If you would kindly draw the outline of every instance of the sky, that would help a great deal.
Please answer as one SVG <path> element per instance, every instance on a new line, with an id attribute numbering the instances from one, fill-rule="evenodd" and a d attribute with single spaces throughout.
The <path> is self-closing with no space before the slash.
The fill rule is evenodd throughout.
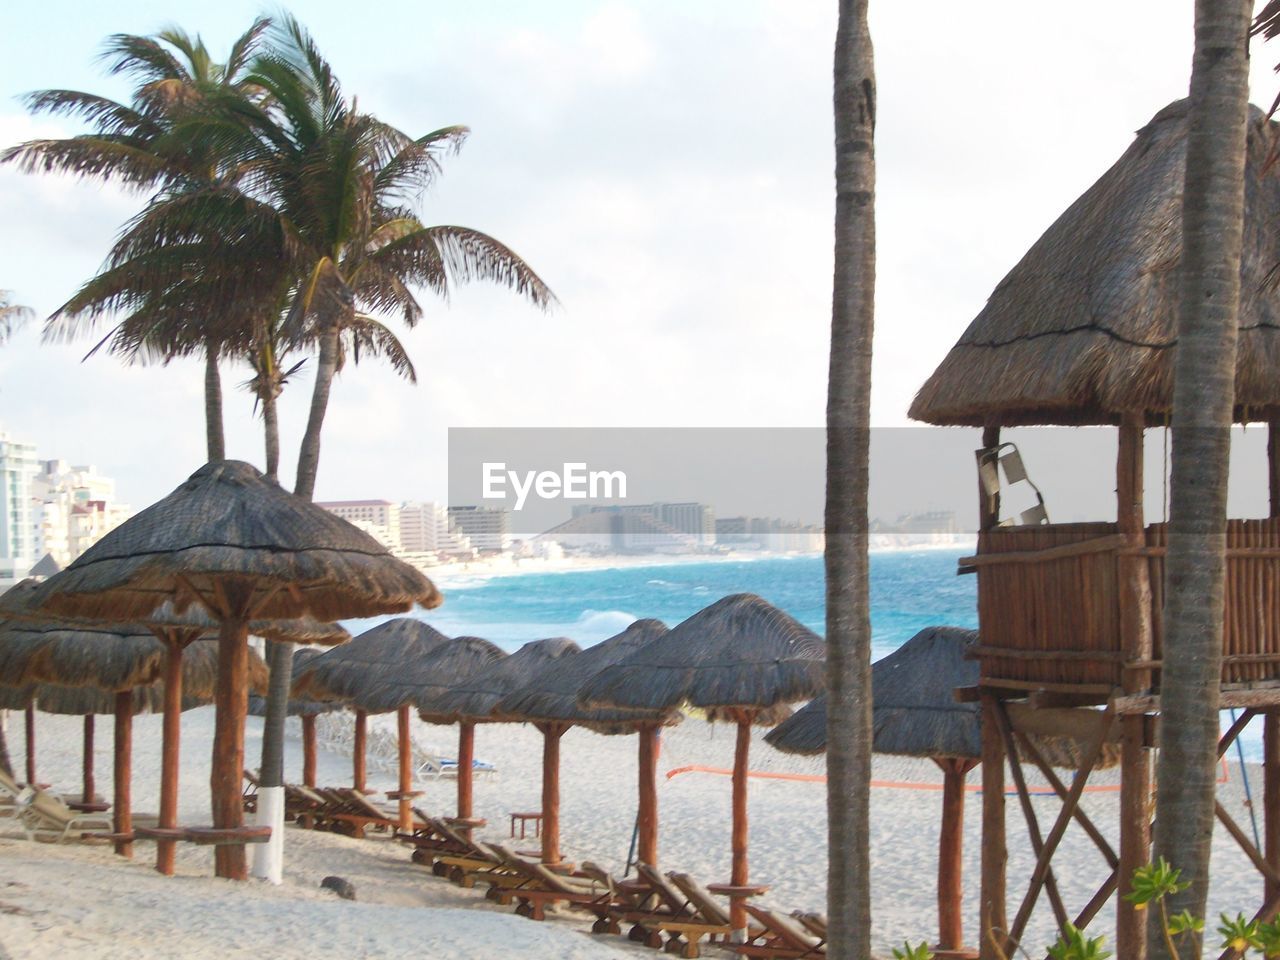
<path id="1" fill-rule="evenodd" d="M 362 8 L 310 0 L 288 7 L 312 33 L 359 106 L 415 135 L 460 122 L 473 133 L 420 207 L 425 222 L 463 224 L 492 234 L 520 253 L 555 291 L 559 306 L 545 315 L 504 290 L 460 287 L 447 302 L 424 295 L 425 317 L 414 330 L 399 330 L 420 375 L 413 387 L 374 362 L 346 368 L 335 385 L 323 443 L 316 498 L 445 499 L 447 430 L 460 427 L 811 427 L 823 424 L 829 337 L 833 206 L 831 84 L 835 2 L 764 0 L 379 0 Z M 872 421 L 878 426 L 904 426 L 911 398 L 1022 253 L 1126 148 L 1136 130 L 1189 86 L 1193 0 L 1123 0 L 1085 0 L 1049 7 L 1017 0 L 878 2 L 870 12 L 877 70 L 877 289 Z M 0 430 L 37 445 L 40 457 L 96 464 L 136 508 L 162 497 L 204 461 L 202 366 L 195 361 L 127 368 L 108 355 L 82 360 L 89 343 L 41 344 L 41 321 L 97 270 L 118 230 L 146 199 L 103 184 L 0 170 L 0 287 L 36 311 L 36 320 L 0 350 Z M 265 6 L 244 0 L 76 3 L 7 9 L 5 54 L 0 59 L 0 146 L 76 132 L 63 121 L 28 116 L 19 98 L 34 89 L 61 86 L 127 97 L 129 88 L 103 74 L 95 56 L 110 33 L 151 33 L 172 23 L 201 34 L 218 57 Z M 243 385 L 246 369 L 226 367 L 228 455 L 262 465 L 261 427 Z M 310 394 L 306 367 L 282 396 L 283 478 L 291 479 Z M 1275 97 L 1280 44 L 1254 49 L 1253 100 L 1267 107 Z"/>

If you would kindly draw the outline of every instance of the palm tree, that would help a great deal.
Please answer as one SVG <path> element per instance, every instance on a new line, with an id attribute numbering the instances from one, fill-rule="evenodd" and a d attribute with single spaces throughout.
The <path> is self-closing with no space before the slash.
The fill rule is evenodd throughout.
<path id="1" fill-rule="evenodd" d="M 869 819 L 872 730 L 871 715 L 868 525 L 867 518 L 871 372 L 875 274 L 875 180 L 874 135 L 876 101 L 873 50 L 867 19 L 868 0 L 840 0 L 834 67 L 835 167 L 835 258 L 827 416 L 826 545 L 825 549 L 828 718 L 827 732 L 829 864 L 828 878 L 829 956 L 835 960 L 867 960 L 871 953 Z"/>
<path id="2" fill-rule="evenodd" d="M 415 139 L 359 110 L 345 98 L 335 74 L 299 22 L 287 17 L 273 32 L 271 49 L 256 60 L 250 82 L 264 94 L 259 102 L 230 97 L 222 114 L 203 129 L 218 155 L 234 156 L 243 189 L 276 212 L 288 241 L 285 253 L 292 277 L 288 311 L 272 337 L 260 342 L 254 369 L 265 411 L 273 400 L 281 346 L 290 349 L 315 348 L 317 357 L 310 413 L 300 450 L 294 494 L 313 497 L 319 461 L 321 433 L 334 377 L 349 356 L 374 355 L 386 358 L 399 373 L 413 379 L 413 367 L 400 342 L 373 314 L 394 310 L 409 327 L 423 315 L 412 287 L 419 286 L 445 296 L 455 283 L 482 280 L 505 284 L 544 309 L 554 300 L 549 289 L 526 263 L 503 244 L 478 231 L 456 226 L 425 226 L 412 208 L 440 171 L 440 155 L 459 149 L 468 131 L 463 127 L 446 127 Z M 283 783 L 282 744 L 293 647 L 278 643 L 271 648 L 272 680 L 264 729 L 262 784 L 273 787 Z M 234 230 L 237 221 L 231 217 L 223 226 Z M 217 230 L 219 224 L 203 219 L 204 226 Z"/>
<path id="3" fill-rule="evenodd" d="M 12 304 L 9 291 L 0 290 L 0 346 L 7 342 L 31 316 L 31 310 L 24 306 Z"/>
<path id="4" fill-rule="evenodd" d="M 1195 48 L 1190 88 L 1190 122 L 1184 190 L 1180 306 L 1174 376 L 1170 518 L 1166 578 L 1164 658 L 1161 685 L 1161 747 L 1157 769 L 1157 815 L 1153 854 L 1177 865 L 1191 886 L 1174 897 L 1169 909 L 1203 917 L 1208 889 L 1210 842 L 1213 830 L 1224 607 L 1226 504 L 1239 306 L 1248 98 L 1248 38 L 1252 0 L 1197 0 L 1195 7 Z M 1168 958 L 1165 939 L 1154 931 L 1148 938 L 1153 957 Z"/>
<path id="5" fill-rule="evenodd" d="M 185 119 L 216 95 L 253 96 L 245 75 L 270 20 L 259 18 L 234 42 L 224 65 L 214 61 L 200 37 L 175 28 L 150 37 L 122 34 L 109 37 L 102 55 L 110 74 L 127 76 L 137 83 L 131 103 L 124 104 L 87 92 L 49 89 L 28 95 L 27 104 L 31 112 L 70 116 L 91 123 L 93 132 L 69 138 L 31 141 L 5 151 L 0 162 L 14 162 L 27 172 L 58 172 L 112 181 L 138 189 L 179 189 L 216 180 L 222 172 L 223 159 L 183 132 Z M 159 331 L 163 318 L 156 301 L 170 297 L 168 314 L 173 312 L 171 291 L 144 271 L 134 271 L 131 302 L 138 311 L 132 343 L 147 342 L 150 356 L 165 360 L 198 350 L 205 356 L 206 429 L 209 460 L 225 458 L 219 360 L 227 346 L 214 321 L 221 301 L 214 299 L 182 310 L 184 321 L 196 327 L 194 338 L 176 339 Z M 53 340 L 88 334 L 106 309 L 92 309 L 91 291 L 87 289 L 58 313 L 46 333 Z M 188 305 L 195 298 L 189 284 L 181 297 Z M 135 348 L 128 356 L 135 360 L 144 354 Z"/>

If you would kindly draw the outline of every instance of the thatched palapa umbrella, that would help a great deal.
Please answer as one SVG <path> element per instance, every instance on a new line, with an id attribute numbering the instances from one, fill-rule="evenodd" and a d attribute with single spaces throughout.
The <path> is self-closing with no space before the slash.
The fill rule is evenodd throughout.
<path id="1" fill-rule="evenodd" d="M 247 637 L 251 620 L 289 620 L 306 616 L 327 620 L 404 612 L 416 603 L 434 607 L 442 597 L 420 572 L 391 556 L 386 548 L 351 524 L 285 491 L 246 462 L 222 461 L 206 464 L 171 494 L 113 530 L 67 568 L 41 586 L 45 604 L 56 613 L 128 621 L 146 616 L 167 600 L 180 612 L 200 603 L 220 623 L 217 719 L 211 778 L 212 804 L 219 876 L 244 880 L 246 873 L 241 785 L 246 697 Z"/>
<path id="2" fill-rule="evenodd" d="M 683 717 L 677 709 L 642 711 L 582 707 L 577 700 L 580 687 L 604 668 L 618 662 L 669 632 L 666 626 L 656 619 L 638 620 L 613 637 L 579 652 L 568 654 L 555 661 L 554 669 L 542 670 L 526 684 L 499 700 L 491 712 L 495 719 L 532 723 L 543 733 L 545 745 L 557 745 L 551 764 L 544 763 L 542 807 L 542 860 L 547 863 L 560 862 L 558 748 L 559 739 L 572 725 L 584 726 L 603 735 L 639 733 L 639 853 L 641 861 L 657 866 L 657 809 L 656 770 L 659 729 L 678 723 Z"/>
<path id="3" fill-rule="evenodd" d="M 726 719 L 738 724 L 733 773 L 732 891 L 743 891 L 749 883 L 747 851 L 748 835 L 746 791 L 751 725 L 773 725 L 790 713 L 789 703 L 810 699 L 823 688 L 825 645 L 821 638 L 785 613 L 754 594 L 736 594 L 721 599 L 683 621 L 664 636 L 636 651 L 618 664 L 604 669 L 583 688 L 579 697 L 585 705 L 661 710 L 677 708 L 684 704 L 705 710 L 709 720 Z M 731 894 L 731 914 L 736 931 L 746 928 L 744 896 Z"/>
<path id="4" fill-rule="evenodd" d="M 366 760 L 366 718 L 369 713 L 397 712 L 399 789 L 387 795 L 397 799 L 400 828 L 407 831 L 412 826 L 412 768 L 410 716 L 415 690 L 407 680 L 414 668 L 453 641 L 420 620 L 404 617 L 387 621 L 361 634 L 346 645 L 309 660 L 295 683 L 296 692 L 317 699 L 342 700 L 356 710 L 355 742 L 353 749 L 353 787 L 365 792 Z"/>
<path id="5" fill-rule="evenodd" d="M 474 757 L 473 737 L 474 723 L 493 722 L 492 709 L 501 698 L 532 678 L 550 664 L 557 664 L 568 654 L 579 649 L 573 641 L 566 638 L 552 638 L 526 643 L 511 656 L 502 656 L 459 676 L 440 680 L 446 687 L 424 685 L 419 691 L 417 700 L 421 718 L 426 722 L 443 724 L 460 723 L 467 740 L 461 743 L 458 760 L 459 788 L 458 818 L 464 830 L 475 824 L 471 809 L 471 782 Z M 558 739 L 552 748 L 544 738 L 544 770 L 548 761 L 547 749 L 558 749 Z M 465 796 L 461 784 L 463 775 L 468 778 Z M 464 638 L 472 645 L 486 642 L 473 638 Z M 478 652 L 488 654 L 482 646 Z"/>

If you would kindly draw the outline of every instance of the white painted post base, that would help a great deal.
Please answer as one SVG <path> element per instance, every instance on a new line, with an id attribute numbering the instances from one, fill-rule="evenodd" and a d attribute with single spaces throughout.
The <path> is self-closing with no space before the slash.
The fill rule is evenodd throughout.
<path id="1" fill-rule="evenodd" d="M 271 827 L 272 833 L 269 842 L 253 845 L 253 859 L 251 875 L 278 885 L 282 883 L 284 852 L 284 817 L 285 803 L 283 787 L 259 787 L 257 791 L 256 825 Z"/>

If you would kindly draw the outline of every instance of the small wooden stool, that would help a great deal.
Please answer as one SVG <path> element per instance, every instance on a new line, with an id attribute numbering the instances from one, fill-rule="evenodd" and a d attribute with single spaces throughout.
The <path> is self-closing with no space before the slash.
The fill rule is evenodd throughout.
<path id="1" fill-rule="evenodd" d="M 519 839 L 525 839 L 527 824 L 532 822 L 533 826 L 532 837 L 539 837 L 543 816 L 542 812 L 511 812 L 511 822 L 510 836 L 516 839 L 516 826 L 518 820 L 520 828 Z"/>

